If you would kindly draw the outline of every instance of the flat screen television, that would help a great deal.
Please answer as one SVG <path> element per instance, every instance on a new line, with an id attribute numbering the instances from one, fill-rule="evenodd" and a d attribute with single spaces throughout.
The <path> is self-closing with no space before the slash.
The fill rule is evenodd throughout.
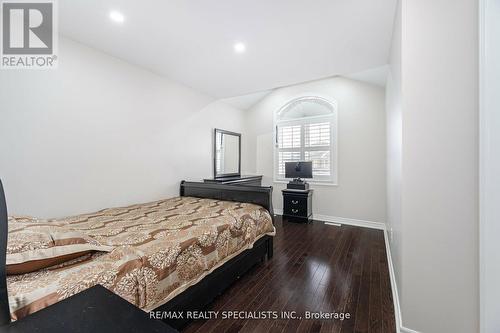
<path id="1" fill-rule="evenodd" d="M 302 161 L 300 162 L 286 162 L 285 165 L 285 178 L 302 179 L 313 178 L 312 171 L 312 162 L 310 161 Z"/>

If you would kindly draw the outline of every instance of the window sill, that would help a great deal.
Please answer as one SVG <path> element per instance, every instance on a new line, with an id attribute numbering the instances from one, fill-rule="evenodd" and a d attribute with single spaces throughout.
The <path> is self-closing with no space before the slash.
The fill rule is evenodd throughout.
<path id="1" fill-rule="evenodd" d="M 320 182 L 316 181 L 315 183 L 314 181 L 308 182 L 310 181 L 306 182 L 310 185 L 317 186 L 333 187 L 337 187 L 339 186 L 338 183 L 332 182 Z M 290 183 L 288 181 L 280 180 L 274 180 L 273 183 L 278 184 L 286 184 Z"/>

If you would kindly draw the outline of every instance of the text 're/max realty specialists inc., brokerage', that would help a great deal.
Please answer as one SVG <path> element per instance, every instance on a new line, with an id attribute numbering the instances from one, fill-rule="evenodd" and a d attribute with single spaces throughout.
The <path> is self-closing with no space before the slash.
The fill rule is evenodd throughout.
<path id="1" fill-rule="evenodd" d="M 153 311 L 149 312 L 150 318 L 153 319 L 163 320 L 170 319 L 188 319 L 195 320 L 202 319 L 206 320 L 215 319 L 229 320 L 236 319 L 253 319 L 257 320 L 280 319 L 305 320 L 343 320 L 351 318 L 351 314 L 347 312 L 326 312 L 320 311 L 316 312 L 306 311 L 302 312 L 292 311 L 232 311 Z"/>

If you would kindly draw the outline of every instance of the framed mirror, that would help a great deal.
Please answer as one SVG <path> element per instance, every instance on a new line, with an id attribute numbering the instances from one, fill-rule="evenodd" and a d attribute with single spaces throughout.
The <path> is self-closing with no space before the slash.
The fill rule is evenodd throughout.
<path id="1" fill-rule="evenodd" d="M 241 134 L 219 129 L 214 129 L 214 177 L 216 178 L 232 176 L 240 176 L 241 172 Z"/>

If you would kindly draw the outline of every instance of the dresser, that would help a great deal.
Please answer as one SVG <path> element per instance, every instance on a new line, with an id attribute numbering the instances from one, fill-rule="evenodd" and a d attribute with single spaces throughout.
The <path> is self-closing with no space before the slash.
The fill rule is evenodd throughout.
<path id="1" fill-rule="evenodd" d="M 283 198 L 283 215 L 284 219 L 297 222 L 307 222 L 311 221 L 312 217 L 312 198 L 313 190 L 311 189 L 305 190 L 286 189 L 282 190 Z"/>
<path id="2" fill-rule="evenodd" d="M 209 183 L 213 183 L 229 185 L 242 185 L 261 186 L 262 182 L 262 175 L 241 175 L 239 176 L 232 176 L 212 178 L 208 179 L 204 179 L 204 182 Z"/>

